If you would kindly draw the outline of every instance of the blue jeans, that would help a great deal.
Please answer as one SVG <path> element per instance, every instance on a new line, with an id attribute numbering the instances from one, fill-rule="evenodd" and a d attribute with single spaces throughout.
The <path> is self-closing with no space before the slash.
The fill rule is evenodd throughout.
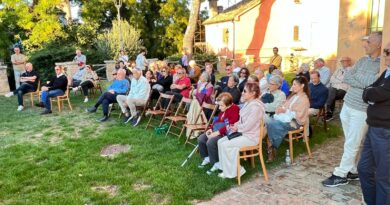
<path id="1" fill-rule="evenodd" d="M 20 86 L 20 78 L 22 77 L 20 77 L 22 73 L 22 71 L 19 71 L 14 69 L 14 76 L 16 89 L 18 89 Z"/>
<path id="2" fill-rule="evenodd" d="M 13 90 L 14 95 L 17 95 L 18 100 L 18 104 L 19 106 L 23 106 L 23 95 L 29 92 L 32 92 L 36 90 L 34 86 L 30 84 L 25 83 L 24 82 L 21 86 L 14 91 Z"/>
<path id="3" fill-rule="evenodd" d="M 272 118 L 270 118 L 270 119 L 266 121 L 266 124 L 268 136 L 271 142 L 273 147 L 277 149 L 283 141 L 283 140 L 288 132 L 288 131 L 296 129 L 296 128 L 291 127 L 289 123 L 285 123 L 278 120 L 276 120 Z"/>
<path id="4" fill-rule="evenodd" d="M 369 205 L 374 205 L 378 204 L 382 205 L 390 205 L 390 129 L 380 128 L 370 126 L 365 140 L 364 142 L 360 160 L 358 166 L 358 172 L 360 180 L 362 190 L 365 202 Z"/>
<path id="5" fill-rule="evenodd" d="M 60 89 L 54 89 L 56 90 L 42 91 L 41 96 L 41 102 L 44 102 L 45 103 L 45 107 L 47 110 L 51 110 L 50 98 L 53 97 L 64 95 L 64 91 Z"/>

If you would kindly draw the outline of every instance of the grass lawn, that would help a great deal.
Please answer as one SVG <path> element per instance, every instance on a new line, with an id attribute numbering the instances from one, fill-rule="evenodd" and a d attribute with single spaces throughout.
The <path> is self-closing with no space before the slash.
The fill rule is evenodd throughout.
<path id="1" fill-rule="evenodd" d="M 202 170 L 196 166 L 202 161 L 197 153 L 184 168 L 179 166 L 194 147 L 184 145 L 184 137 L 179 140 L 175 137 L 155 134 L 152 129 L 145 129 L 145 117 L 138 127 L 134 128 L 129 125 L 123 125 L 115 114 L 107 123 L 99 123 L 94 120 L 102 116 L 100 107 L 96 114 L 88 114 L 84 112 L 85 108 L 93 105 L 97 98 L 91 98 L 89 103 L 84 104 L 80 95 L 75 96 L 71 94 L 71 99 L 74 109 L 71 113 L 67 108 L 61 113 L 57 112 L 56 105 L 53 109 L 54 113 L 47 116 L 39 116 L 40 108 L 31 108 L 28 100 L 25 104 L 27 108 L 22 112 L 16 112 L 16 97 L 8 98 L 0 96 L 0 204 L 188 204 L 196 200 L 206 200 L 218 193 L 236 185 L 236 180 L 222 180 L 215 175 L 209 176 L 205 173 L 206 169 Z M 121 154 L 114 158 L 106 158 L 99 156 L 102 148 L 111 144 L 129 144 L 131 147 L 129 152 Z M 331 124 L 328 133 L 318 132 L 311 141 L 311 145 L 322 143 L 332 137 L 340 136 L 340 130 L 335 124 Z M 284 159 L 284 153 L 289 143 L 283 143 L 277 161 L 266 167 L 271 169 L 279 165 Z M 247 181 L 256 174 L 261 172 L 257 161 L 257 169 L 249 168 L 242 181 Z M 114 186 L 118 188 L 111 193 L 92 189 L 97 186 Z M 294 148 L 295 154 L 306 152 L 303 143 L 298 142 Z"/>

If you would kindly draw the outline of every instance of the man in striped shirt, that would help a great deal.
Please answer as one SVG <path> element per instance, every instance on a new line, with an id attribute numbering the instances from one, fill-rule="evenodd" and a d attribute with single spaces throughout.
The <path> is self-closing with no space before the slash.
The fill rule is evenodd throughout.
<path id="1" fill-rule="evenodd" d="M 367 132 L 368 126 L 366 122 L 368 104 L 364 102 L 362 98 L 363 90 L 370 85 L 377 79 L 380 68 L 380 59 L 382 39 L 382 32 L 372 32 L 365 43 L 364 48 L 367 56 L 360 58 L 356 63 L 353 68 L 346 73 L 344 77 L 344 82 L 350 85 L 350 86 L 344 98 L 344 104 L 340 116 L 345 137 L 344 150 L 342 158 L 339 167 L 336 167 L 331 177 L 330 177 L 322 182 L 323 186 L 332 187 L 348 184 L 348 180 L 358 180 L 357 169 L 357 158 L 362 141 Z"/>

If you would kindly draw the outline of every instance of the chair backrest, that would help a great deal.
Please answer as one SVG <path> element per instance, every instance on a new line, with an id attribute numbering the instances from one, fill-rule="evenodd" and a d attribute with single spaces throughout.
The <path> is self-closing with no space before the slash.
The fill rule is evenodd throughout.
<path id="1" fill-rule="evenodd" d="M 160 93 L 160 95 L 158 99 L 154 108 L 152 109 L 157 110 L 162 110 L 166 111 L 170 109 L 172 103 L 174 98 L 174 95 L 164 94 L 165 93 Z M 164 105 L 163 107 L 162 102 L 164 100 L 168 101 L 168 103 L 166 107 L 164 109 Z"/>
<path id="2" fill-rule="evenodd" d="M 212 122 L 214 116 L 218 108 L 218 105 L 214 104 L 209 104 L 205 102 L 203 102 L 202 107 L 201 113 L 200 117 L 201 116 L 203 120 L 207 122 L 206 124 L 207 126 L 205 127 L 209 127 Z M 212 112 L 209 118 L 208 119 L 204 111 L 206 109 L 211 110 Z"/>
<path id="3" fill-rule="evenodd" d="M 37 87 L 35 92 L 39 92 L 41 88 L 41 82 L 39 79 L 38 82 Z"/>
<path id="4" fill-rule="evenodd" d="M 186 115 L 187 111 L 188 111 L 187 106 L 189 104 L 191 104 L 192 100 L 192 99 L 187 98 L 183 97 L 180 102 L 175 113 L 175 116 L 182 115 Z"/>

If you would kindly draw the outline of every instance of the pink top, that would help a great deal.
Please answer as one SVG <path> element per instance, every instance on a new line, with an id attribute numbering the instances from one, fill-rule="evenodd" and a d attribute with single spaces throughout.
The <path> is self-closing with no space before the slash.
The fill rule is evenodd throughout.
<path id="1" fill-rule="evenodd" d="M 178 85 L 186 85 L 186 87 L 179 93 L 184 97 L 189 98 L 189 94 L 191 89 L 191 83 L 190 78 L 186 77 L 182 77 L 182 78 L 176 80 L 175 84 Z"/>

